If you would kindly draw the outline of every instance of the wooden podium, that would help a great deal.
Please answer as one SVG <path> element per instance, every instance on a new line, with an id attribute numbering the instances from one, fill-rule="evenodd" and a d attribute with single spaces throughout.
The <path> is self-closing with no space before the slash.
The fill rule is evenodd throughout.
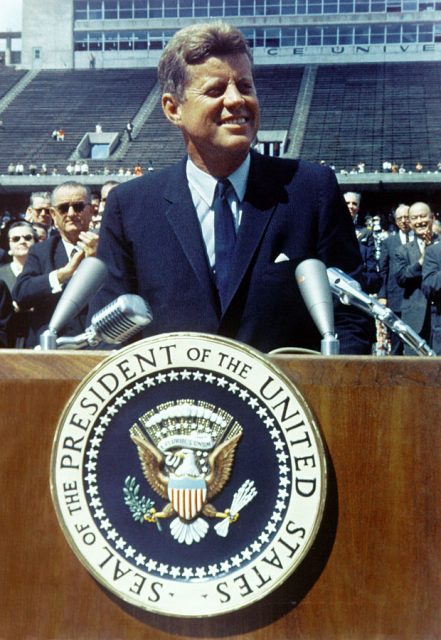
<path id="1" fill-rule="evenodd" d="M 56 520 L 49 489 L 49 463 L 54 431 L 66 402 L 84 376 L 107 355 L 103 352 L 76 353 L 34 353 L 0 350 L 0 425 L 1 431 L 0 640 L 92 640 L 194 638 L 247 638 L 251 640 L 310 640 L 433 639 L 441 637 L 441 359 L 298 356 L 273 359 L 292 378 L 317 418 L 329 452 L 330 470 L 329 494 L 322 529 L 310 554 L 293 578 L 268 598 L 243 611 L 214 619 L 186 620 L 152 615 L 130 608 L 98 585 L 71 551 Z"/>

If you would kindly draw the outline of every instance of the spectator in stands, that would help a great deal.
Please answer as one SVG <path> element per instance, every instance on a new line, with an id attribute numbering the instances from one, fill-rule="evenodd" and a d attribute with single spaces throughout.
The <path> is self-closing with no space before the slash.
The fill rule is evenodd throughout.
<path id="1" fill-rule="evenodd" d="M 23 270 L 30 249 L 36 242 L 36 234 L 31 224 L 25 221 L 14 222 L 8 229 L 9 256 L 11 257 L 11 262 L 0 267 L 0 278 L 7 286 L 11 295 L 18 276 Z M 31 311 L 21 311 L 17 303 L 13 301 L 14 312 L 8 325 L 7 330 L 9 347 L 21 348 L 24 344 L 25 339 L 28 333 L 29 325 L 29 320 Z"/>
<path id="2" fill-rule="evenodd" d="M 413 231 L 410 230 L 409 221 L 409 206 L 401 203 L 396 209 L 394 213 L 394 218 L 397 230 L 389 235 L 382 243 L 380 255 L 379 268 L 382 279 L 382 284 L 379 293 L 379 301 L 391 308 L 398 317 L 401 317 L 401 309 L 403 298 L 403 288 L 399 286 L 396 277 L 395 253 L 398 248 L 413 240 Z M 391 347 L 391 355 L 402 355 L 403 351 L 404 345 L 400 338 L 395 333 L 391 333 L 390 337 Z"/>
<path id="3" fill-rule="evenodd" d="M 74 170 L 74 174 L 77 176 L 81 175 L 81 163 L 77 160 L 76 162 L 75 160 Z"/>
<path id="4" fill-rule="evenodd" d="M 57 135 L 57 141 L 64 141 L 65 137 L 65 134 L 64 129 L 59 129 Z"/>
<path id="5" fill-rule="evenodd" d="M 141 176 L 143 173 L 142 168 L 139 162 L 137 162 L 134 168 L 133 172 L 135 176 Z"/>
<path id="6" fill-rule="evenodd" d="M 311 256 L 359 276 L 361 263 L 354 232 L 333 172 L 314 163 L 263 156 L 250 149 L 259 126 L 259 106 L 254 85 L 250 50 L 243 34 L 236 28 L 224 23 L 212 22 L 208 24 L 197 23 L 175 33 L 164 50 L 159 65 L 163 110 L 169 121 L 182 131 L 188 154 L 178 165 L 125 182 L 110 192 L 100 234 L 99 256 L 109 265 L 109 278 L 94 302 L 92 311 L 111 301 L 122 292 L 137 292 L 150 302 L 154 317 L 145 334 L 183 330 L 205 331 L 237 338 L 265 351 L 284 345 L 318 347 L 320 339 L 293 279 L 293 270 L 298 262 Z M 337 304 L 336 325 L 342 353 L 365 353 L 369 348 L 366 333 L 366 316 L 355 309 Z"/>
<path id="7" fill-rule="evenodd" d="M 48 171 L 47 172 L 47 167 L 46 163 L 42 163 L 41 168 L 41 172 L 40 170 L 41 175 L 47 175 Z"/>
<path id="8" fill-rule="evenodd" d="M 43 224 L 38 222 L 33 222 L 32 225 L 34 229 L 37 236 L 37 242 L 41 242 L 47 239 L 48 235 L 48 231 L 47 227 Z"/>
<path id="9" fill-rule="evenodd" d="M 104 212 L 108 194 L 114 187 L 119 185 L 121 183 L 111 180 L 104 183 L 101 188 L 101 196 L 99 200 L 99 205 L 97 209 L 93 214 L 90 226 L 90 229 L 94 229 L 96 232 L 100 229 L 102 218 Z"/>
<path id="10" fill-rule="evenodd" d="M 75 171 L 75 168 L 71 161 L 70 161 L 66 167 L 66 174 L 70 176 L 74 175 Z"/>
<path id="11" fill-rule="evenodd" d="M 424 258 L 422 268 L 422 290 L 429 302 L 431 320 L 430 345 L 437 355 L 441 355 L 441 243 L 438 239 L 432 245 L 427 247 Z"/>
<path id="12" fill-rule="evenodd" d="M 418 160 L 415 166 L 415 171 L 419 173 L 423 171 L 423 164 L 419 161 Z"/>
<path id="13" fill-rule="evenodd" d="M 95 133 L 100 134 L 103 132 L 102 125 L 99 123 L 97 123 L 95 127 Z"/>
<path id="14" fill-rule="evenodd" d="M 19 161 L 16 165 L 15 168 L 15 174 L 18 175 L 23 175 L 24 171 L 24 167 L 23 163 Z"/>
<path id="15" fill-rule="evenodd" d="M 57 186 L 52 193 L 52 204 L 51 215 L 60 235 L 49 238 L 46 242 L 38 243 L 31 248 L 24 270 L 18 278 L 12 295 L 22 309 L 34 309 L 30 322 L 30 330 L 25 342 L 26 347 L 33 347 L 38 344 L 41 333 L 46 329 L 63 290 L 85 256 L 95 256 L 99 236 L 88 231 L 92 212 L 90 205 L 90 193 L 87 187 L 77 182 L 70 181 Z M 85 327 L 86 312 L 82 312 L 70 321 L 62 330 L 61 335 L 75 335 L 81 333 Z"/>
<path id="16" fill-rule="evenodd" d="M 134 127 L 131 119 L 129 119 L 126 125 L 125 130 L 127 134 L 128 140 L 130 143 L 132 140 L 132 135 Z"/>
<path id="17" fill-rule="evenodd" d="M 396 268 L 396 278 L 398 283 L 403 289 L 403 299 L 401 309 L 402 319 L 427 341 L 430 341 L 430 307 L 421 287 L 422 281 L 422 266 L 426 249 L 434 240 L 432 229 L 433 214 L 429 205 L 423 202 L 415 202 L 409 209 L 409 224 L 415 235 L 413 241 L 398 247 L 395 254 Z M 406 344 L 404 350 L 404 355 L 414 355 L 414 351 Z"/>
<path id="18" fill-rule="evenodd" d="M 58 139 L 59 131 L 58 129 L 54 129 L 51 135 L 52 139 L 56 141 Z"/>
<path id="19" fill-rule="evenodd" d="M 7 171 L 8 175 L 14 175 L 15 173 L 15 164 L 12 162 L 11 161 L 8 165 Z"/>
<path id="20" fill-rule="evenodd" d="M 91 51 L 89 61 L 89 68 L 91 69 L 95 69 L 96 63 L 96 59 L 93 53 Z"/>
<path id="21" fill-rule="evenodd" d="M 384 160 L 382 166 L 382 170 L 387 173 L 391 172 L 392 167 L 392 163 L 390 161 L 386 160 Z"/>
<path id="22" fill-rule="evenodd" d="M 82 160 L 84 161 L 81 164 L 81 175 L 88 175 L 89 173 L 89 166 L 86 160 Z"/>
<path id="23" fill-rule="evenodd" d="M 32 161 L 29 165 L 28 170 L 30 175 L 34 175 L 34 177 L 37 173 L 37 165 L 33 162 Z"/>
<path id="24" fill-rule="evenodd" d="M 32 192 L 30 198 L 30 202 L 25 214 L 25 218 L 28 222 L 33 223 L 35 222 L 44 224 L 48 228 L 52 225 L 51 208 L 51 194 L 48 192 Z"/>
<path id="25" fill-rule="evenodd" d="M 58 175 L 58 169 L 56 165 L 54 165 L 54 168 L 53 166 L 51 174 L 54 175 Z"/>

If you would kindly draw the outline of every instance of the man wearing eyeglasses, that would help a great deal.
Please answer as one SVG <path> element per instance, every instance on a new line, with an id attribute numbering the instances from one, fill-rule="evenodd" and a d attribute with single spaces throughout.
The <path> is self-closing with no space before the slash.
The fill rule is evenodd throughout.
<path id="1" fill-rule="evenodd" d="M 32 192 L 30 198 L 30 203 L 25 215 L 25 219 L 31 223 L 36 222 L 44 224 L 48 229 L 51 225 L 52 221 L 50 212 L 51 208 L 51 196 L 49 192 Z"/>
<path id="2" fill-rule="evenodd" d="M 34 309 L 29 332 L 24 347 L 31 348 L 39 344 L 39 336 L 46 329 L 63 290 L 85 256 L 95 256 L 99 237 L 94 233 L 88 231 L 93 210 L 90 204 L 90 193 L 87 187 L 77 182 L 69 181 L 55 187 L 51 197 L 51 218 L 59 234 L 33 246 L 30 251 L 24 270 L 18 278 L 12 294 L 21 309 Z M 84 331 L 87 313 L 86 309 L 63 328 L 59 335 L 76 335 Z"/>

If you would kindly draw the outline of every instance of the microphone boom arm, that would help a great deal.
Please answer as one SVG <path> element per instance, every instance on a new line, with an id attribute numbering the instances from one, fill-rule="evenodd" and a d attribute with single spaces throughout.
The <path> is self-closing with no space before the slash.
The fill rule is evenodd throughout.
<path id="1" fill-rule="evenodd" d="M 436 355 L 424 339 L 407 324 L 398 317 L 392 310 L 364 292 L 358 282 L 339 269 L 333 267 L 327 269 L 328 276 L 332 293 L 336 295 L 343 304 L 355 306 L 381 322 L 397 335 L 420 355 L 432 357 Z"/>

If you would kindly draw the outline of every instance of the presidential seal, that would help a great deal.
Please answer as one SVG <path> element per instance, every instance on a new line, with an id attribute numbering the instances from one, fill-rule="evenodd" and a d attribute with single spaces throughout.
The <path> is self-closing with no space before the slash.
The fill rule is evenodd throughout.
<path id="1" fill-rule="evenodd" d="M 268 595 L 294 573 L 310 549 L 320 526 L 326 494 L 326 462 L 320 433 L 303 398 L 289 379 L 263 354 L 236 342 L 214 336 L 186 333 L 159 335 L 128 346 L 105 360 L 80 385 L 62 415 L 56 432 L 51 461 L 51 489 L 58 520 L 75 554 L 97 580 L 124 601 L 157 614 L 192 617 L 215 616 L 243 608 Z"/>

